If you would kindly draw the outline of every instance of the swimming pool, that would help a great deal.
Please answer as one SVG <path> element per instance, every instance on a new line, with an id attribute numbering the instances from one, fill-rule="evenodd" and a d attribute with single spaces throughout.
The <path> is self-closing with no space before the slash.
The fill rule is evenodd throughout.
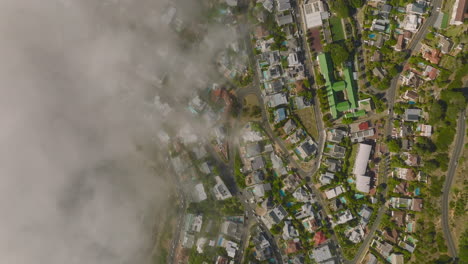
<path id="1" fill-rule="evenodd" d="M 419 187 L 415 189 L 415 194 L 416 196 L 420 195 L 420 188 Z"/>
<path id="2" fill-rule="evenodd" d="M 356 194 L 353 196 L 357 199 L 361 199 L 362 198 L 366 196 L 362 194 Z"/>
<path id="3" fill-rule="evenodd" d="M 347 202 L 345 198 L 343 197 L 341 197 L 339 198 L 342 203 L 346 204 Z"/>
<path id="4" fill-rule="evenodd" d="M 372 33 L 373 34 L 369 34 L 369 38 L 373 39 L 377 36 L 376 35 Z"/>
<path id="5" fill-rule="evenodd" d="M 284 190 L 281 190 L 279 191 L 281 196 L 284 197 L 287 195 L 285 194 Z"/>
<path id="6" fill-rule="evenodd" d="M 355 181 L 351 178 L 348 178 L 347 181 L 348 183 L 352 183 Z"/>

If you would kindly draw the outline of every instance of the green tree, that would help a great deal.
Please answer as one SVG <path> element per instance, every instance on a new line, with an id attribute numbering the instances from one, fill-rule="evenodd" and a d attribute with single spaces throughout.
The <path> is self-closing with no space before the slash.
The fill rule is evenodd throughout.
<path id="1" fill-rule="evenodd" d="M 331 10 L 339 16 L 339 17 L 344 18 L 348 17 L 350 14 L 350 10 L 348 4 L 349 3 L 345 0 L 333 0 L 329 2 Z"/>
<path id="2" fill-rule="evenodd" d="M 399 152 L 401 149 L 401 140 L 399 139 L 391 139 L 387 141 L 387 145 L 391 153 L 392 152 Z"/>
<path id="3" fill-rule="evenodd" d="M 342 45 L 335 43 L 331 43 L 333 44 L 328 45 L 325 47 L 325 51 L 330 52 L 333 63 L 336 67 L 341 66 L 344 62 L 348 60 L 350 55 L 349 51 Z"/>

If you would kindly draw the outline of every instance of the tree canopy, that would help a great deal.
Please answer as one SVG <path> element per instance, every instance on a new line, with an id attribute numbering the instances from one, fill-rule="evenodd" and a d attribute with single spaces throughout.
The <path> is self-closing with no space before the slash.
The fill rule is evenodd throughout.
<path id="1" fill-rule="evenodd" d="M 325 51 L 330 52 L 333 63 L 336 67 L 340 66 L 349 59 L 350 54 L 348 50 L 342 45 L 335 43 L 331 43 L 333 44 L 330 44 L 325 47 Z"/>

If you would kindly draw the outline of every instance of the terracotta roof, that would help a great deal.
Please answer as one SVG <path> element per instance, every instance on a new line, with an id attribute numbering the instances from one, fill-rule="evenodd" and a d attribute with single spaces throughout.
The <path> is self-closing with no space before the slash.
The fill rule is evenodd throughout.
<path id="1" fill-rule="evenodd" d="M 359 130 L 365 130 L 369 129 L 369 124 L 366 120 L 366 122 L 363 122 L 358 125 Z"/>
<path id="2" fill-rule="evenodd" d="M 398 233 L 396 229 L 391 229 L 393 230 L 385 230 L 384 235 L 385 239 L 395 244 L 397 243 L 398 237 Z"/>
<path id="3" fill-rule="evenodd" d="M 468 0 L 459 0 L 458 3 L 458 4 L 455 17 L 455 21 L 458 21 L 463 22 L 463 21 L 465 17 L 465 12 L 467 8 L 467 4 Z"/>
<path id="4" fill-rule="evenodd" d="M 397 225 L 401 227 L 404 226 L 405 222 L 405 217 L 406 213 L 403 211 L 392 211 L 392 218 L 396 223 Z"/>
<path id="5" fill-rule="evenodd" d="M 424 53 L 423 56 L 423 58 L 431 62 L 432 63 L 437 65 L 440 61 L 441 57 L 440 56 L 440 51 L 436 49 L 433 49 L 429 51 Z"/>
<path id="6" fill-rule="evenodd" d="M 314 245 L 316 246 L 320 245 L 325 242 L 327 238 L 326 237 L 324 232 L 320 231 L 318 232 L 314 235 Z"/>

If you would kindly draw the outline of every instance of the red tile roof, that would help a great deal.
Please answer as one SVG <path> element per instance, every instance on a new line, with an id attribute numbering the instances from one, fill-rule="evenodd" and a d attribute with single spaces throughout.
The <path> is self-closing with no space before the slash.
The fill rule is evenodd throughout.
<path id="1" fill-rule="evenodd" d="M 369 124 L 366 120 L 366 122 L 363 122 L 358 125 L 359 130 L 365 130 L 369 129 Z"/>

